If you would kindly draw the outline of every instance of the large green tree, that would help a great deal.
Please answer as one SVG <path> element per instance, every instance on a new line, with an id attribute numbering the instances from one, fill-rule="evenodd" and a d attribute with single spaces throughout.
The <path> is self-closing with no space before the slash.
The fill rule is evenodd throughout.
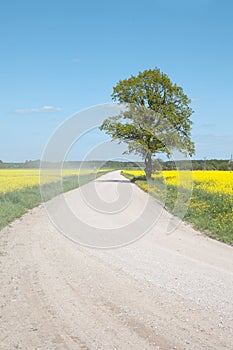
<path id="1" fill-rule="evenodd" d="M 145 160 L 145 170 L 147 178 L 150 179 L 152 172 L 152 157 L 160 152 L 164 152 L 168 155 L 170 155 L 174 147 L 185 153 L 191 155 L 194 153 L 194 144 L 191 140 L 191 128 L 192 122 L 190 118 L 193 112 L 189 105 L 191 101 L 183 91 L 183 89 L 172 82 L 167 75 L 157 68 L 152 70 L 146 70 L 140 73 L 136 76 L 132 76 L 128 79 L 120 80 L 113 89 L 112 100 L 125 104 L 125 110 L 119 115 L 105 119 L 100 128 L 112 137 L 113 140 L 126 143 L 128 146 L 128 152 L 133 152 L 138 154 Z"/>

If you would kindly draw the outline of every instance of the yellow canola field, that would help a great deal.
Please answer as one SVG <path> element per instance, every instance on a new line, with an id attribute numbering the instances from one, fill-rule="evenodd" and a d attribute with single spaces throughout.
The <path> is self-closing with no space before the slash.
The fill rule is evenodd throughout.
<path id="1" fill-rule="evenodd" d="M 34 186 L 38 186 L 40 182 L 40 173 L 39 169 L 0 169 L 0 193 L 5 193 L 23 189 L 27 187 L 30 188 Z M 42 182 L 44 183 L 42 184 L 55 182 L 61 180 L 61 177 L 59 176 L 57 171 L 49 170 L 47 172 L 43 171 Z M 62 176 L 74 176 L 79 174 L 77 169 L 64 169 L 62 172 Z"/>
<path id="2" fill-rule="evenodd" d="M 191 171 L 193 172 L 187 171 L 164 171 L 153 174 L 153 178 L 163 178 L 166 184 L 176 186 L 181 186 L 185 188 L 189 188 L 192 180 L 195 188 L 199 188 L 205 191 L 216 193 L 220 193 L 233 195 L 233 172 L 227 171 Z M 142 176 L 146 174 L 142 171 L 137 171 L 125 171 L 126 174 L 137 176 Z"/>
<path id="3" fill-rule="evenodd" d="M 233 195 L 233 172 L 227 171 L 192 171 L 194 172 L 186 171 L 165 171 L 161 172 L 158 172 L 153 175 L 154 178 L 163 178 L 166 184 L 175 186 L 179 185 L 183 187 L 190 188 L 190 184 L 193 178 L 194 186 L 203 190 L 214 193 L 221 193 Z M 31 187 L 39 185 L 40 180 L 39 169 L 0 169 L 0 193 L 4 193 L 22 189 L 26 187 Z M 55 173 L 50 169 L 48 173 L 44 173 L 43 178 L 42 177 L 43 183 L 52 183 L 50 182 L 60 181 L 60 177 L 56 171 Z M 62 174 L 64 176 L 74 176 L 79 174 L 77 169 L 63 169 Z M 128 170 L 123 172 L 135 176 L 143 176 L 146 174 L 142 171 L 134 171 Z M 91 172 L 91 170 L 86 170 L 85 173 Z"/>
<path id="4" fill-rule="evenodd" d="M 1 169 L 0 172 L 0 193 L 4 193 L 22 189 L 26 187 L 31 187 L 35 186 L 39 184 L 39 170 L 35 169 Z"/>
<path id="5" fill-rule="evenodd" d="M 194 175 L 195 187 L 197 187 L 206 191 L 217 193 L 220 193 L 233 195 L 233 172 L 227 171 L 194 171 L 193 174 Z"/>

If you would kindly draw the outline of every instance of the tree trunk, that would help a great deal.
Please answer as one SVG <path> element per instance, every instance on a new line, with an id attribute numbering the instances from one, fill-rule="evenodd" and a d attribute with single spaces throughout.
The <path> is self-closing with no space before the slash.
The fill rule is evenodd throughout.
<path id="1" fill-rule="evenodd" d="M 151 179 L 152 171 L 152 160 L 151 153 L 148 153 L 145 158 L 145 169 L 146 177 L 149 181 Z"/>

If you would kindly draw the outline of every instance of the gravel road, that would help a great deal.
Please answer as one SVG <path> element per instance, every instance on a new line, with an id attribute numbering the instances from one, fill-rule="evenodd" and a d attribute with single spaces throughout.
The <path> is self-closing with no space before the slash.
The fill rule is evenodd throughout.
<path id="1" fill-rule="evenodd" d="M 49 218 L 43 205 L 32 210 L 0 232 L 0 350 L 25 349 L 72 349 L 76 350 L 101 349 L 111 350 L 150 349 L 212 349 L 233 349 L 233 248 L 203 236 L 188 225 L 181 223 L 177 226 L 177 221 L 158 203 L 150 197 L 150 206 L 146 206 L 148 195 L 122 177 L 119 172 L 112 172 L 96 180 L 94 184 L 96 191 L 105 201 L 106 206 L 117 201 L 118 196 L 131 193 L 131 201 L 123 211 L 119 210 L 109 216 L 101 209 L 92 208 L 84 199 L 80 189 L 69 192 L 65 197 L 81 220 L 101 230 L 127 227 L 127 220 L 132 221 L 134 216 L 138 217 L 137 227 L 143 227 L 145 218 L 151 217 L 154 213 L 159 217 L 155 224 L 144 236 L 127 246 L 115 249 L 95 249 L 82 246 L 67 238 L 56 229 Z M 166 234 L 166 228 L 169 221 L 177 228 L 172 234 Z M 93 192 L 93 183 L 85 185 L 84 189 L 89 197 Z M 87 243 L 93 238 L 86 227 Z M 127 240 L 134 238 L 134 232 L 127 232 Z M 53 199 L 51 206 L 59 205 L 59 200 Z M 134 230 L 135 226 L 129 225 L 128 230 Z M 76 236 L 77 240 L 84 236 Z"/>

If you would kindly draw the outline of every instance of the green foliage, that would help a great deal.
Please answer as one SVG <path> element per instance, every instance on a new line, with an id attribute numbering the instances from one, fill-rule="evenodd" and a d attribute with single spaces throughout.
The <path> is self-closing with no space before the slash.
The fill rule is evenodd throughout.
<path id="1" fill-rule="evenodd" d="M 230 170 L 229 161 L 230 160 L 209 159 L 211 160 L 192 160 L 192 169 L 195 170 L 224 170 L 222 171 Z M 186 170 L 186 167 L 184 167 L 185 162 L 180 161 L 176 161 L 176 163 L 172 161 L 166 161 L 164 162 L 160 160 L 159 162 L 160 164 L 160 169 L 167 170 L 176 170 L 178 166 L 179 170 Z"/>
<path id="2" fill-rule="evenodd" d="M 115 140 L 128 144 L 128 152 L 133 152 L 140 155 L 145 161 L 146 167 L 146 175 L 150 179 L 152 170 L 152 157 L 160 151 L 170 156 L 172 148 L 176 148 L 190 155 L 194 154 L 194 145 L 191 139 L 191 127 L 192 123 L 190 119 L 193 112 L 189 105 L 191 101 L 184 93 L 182 88 L 171 82 L 167 75 L 163 73 L 158 69 L 142 71 L 136 76 L 132 76 L 128 79 L 119 81 L 117 85 L 113 88 L 113 99 L 122 103 L 126 104 L 126 110 L 119 115 L 111 117 L 105 120 L 99 128 L 103 130 Z"/>
<path id="3" fill-rule="evenodd" d="M 233 225 L 232 219 L 233 203 L 232 196 L 225 194 L 210 193 L 200 189 L 194 187 L 193 196 L 192 194 L 191 202 L 189 207 L 185 218 L 187 222 L 193 223 L 196 228 L 205 232 L 209 236 L 216 239 L 233 245 Z"/>

